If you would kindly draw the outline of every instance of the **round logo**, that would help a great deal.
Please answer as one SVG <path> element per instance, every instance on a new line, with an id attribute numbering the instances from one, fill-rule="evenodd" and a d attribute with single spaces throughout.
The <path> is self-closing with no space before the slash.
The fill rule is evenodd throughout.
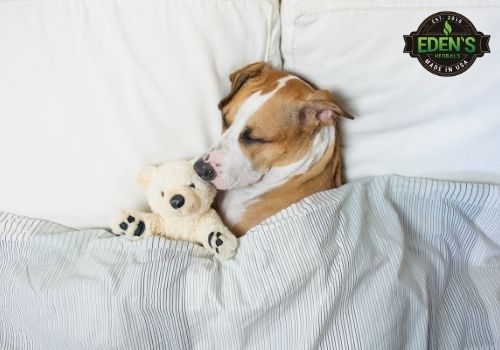
<path id="1" fill-rule="evenodd" d="M 465 72 L 474 62 L 477 57 L 482 57 L 485 53 L 489 53 L 489 40 L 490 36 L 477 31 L 473 24 L 464 16 L 458 13 L 449 11 L 444 11 L 433 14 L 424 20 L 415 32 L 411 32 L 410 35 L 404 35 L 405 46 L 404 53 L 409 53 L 411 57 L 416 57 L 422 66 L 430 72 L 439 76 L 454 76 Z"/>

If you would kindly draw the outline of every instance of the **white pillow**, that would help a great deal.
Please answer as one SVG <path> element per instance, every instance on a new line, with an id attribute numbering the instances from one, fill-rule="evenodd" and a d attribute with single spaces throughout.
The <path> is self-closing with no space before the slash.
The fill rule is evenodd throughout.
<path id="1" fill-rule="evenodd" d="M 147 164 L 199 155 L 210 146 L 219 133 L 221 123 L 217 103 L 229 90 L 228 74 L 244 65 L 259 60 L 269 61 L 275 66 L 280 67 L 278 0 L 163 0 L 82 1 L 78 0 L 0 1 L 0 115 L 2 131 L 0 138 L 2 157 L 0 173 L 0 210 L 52 220 L 71 227 L 107 226 L 115 211 L 122 207 L 138 208 L 145 203 L 143 194 L 136 184 L 136 175 Z"/>
<path id="2" fill-rule="evenodd" d="M 329 89 L 341 96 L 351 111 L 357 118 L 353 121 L 343 120 L 343 149 L 348 180 L 389 173 L 464 181 L 500 183 L 500 11 L 500 3 L 496 1 L 472 1 L 393 1 L 289 0 L 282 2 L 282 51 L 285 69 L 295 71 L 320 86 Z M 489 44 L 491 52 L 477 59 L 467 71 L 454 77 L 441 77 L 430 73 L 419 64 L 418 60 L 403 52 L 404 44 L 403 36 L 415 31 L 423 20 L 438 11 L 455 11 L 467 17 L 480 32 L 491 35 Z"/>

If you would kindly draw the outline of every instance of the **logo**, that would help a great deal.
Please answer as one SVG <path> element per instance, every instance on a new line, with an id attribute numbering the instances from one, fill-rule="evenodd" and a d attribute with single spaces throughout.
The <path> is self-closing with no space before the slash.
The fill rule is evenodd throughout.
<path id="1" fill-rule="evenodd" d="M 477 57 L 481 57 L 486 53 L 490 53 L 489 44 L 490 36 L 477 31 L 473 24 L 464 16 L 454 12 L 446 11 L 436 13 L 430 16 L 423 21 L 416 31 L 404 36 L 405 44 L 404 53 L 409 53 L 411 57 L 416 57 L 420 63 L 425 69 L 434 74 L 445 77 L 458 75 L 466 71 L 473 64 Z"/>

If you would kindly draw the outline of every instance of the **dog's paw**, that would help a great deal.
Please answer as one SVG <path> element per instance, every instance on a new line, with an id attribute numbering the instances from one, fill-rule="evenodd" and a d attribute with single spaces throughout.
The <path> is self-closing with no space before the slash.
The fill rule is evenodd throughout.
<path id="1" fill-rule="evenodd" d="M 129 239 L 134 240 L 140 239 L 150 235 L 150 231 L 147 226 L 147 222 L 144 221 L 139 214 L 131 211 L 126 211 L 124 210 L 119 213 L 111 225 L 111 229 L 114 234 L 119 235 L 125 236 Z"/>
<path id="2" fill-rule="evenodd" d="M 238 239 L 234 235 L 230 234 L 225 234 L 218 231 L 211 231 L 208 236 L 208 244 L 212 249 L 215 253 L 226 259 L 232 258 L 236 253 L 238 246 Z"/>

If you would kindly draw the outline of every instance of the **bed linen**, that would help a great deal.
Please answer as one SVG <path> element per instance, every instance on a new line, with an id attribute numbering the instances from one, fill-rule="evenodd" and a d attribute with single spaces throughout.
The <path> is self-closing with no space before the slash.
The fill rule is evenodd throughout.
<path id="1" fill-rule="evenodd" d="M 382 176 L 351 183 L 336 189 L 316 194 L 284 210 L 253 229 L 242 239 L 236 259 L 223 262 L 191 243 L 171 241 L 158 237 L 132 242 L 101 229 L 75 230 L 54 223 L 7 213 L 0 214 L 0 349 L 292 349 L 417 349 L 500 348 L 500 186 L 452 182 L 396 176 Z"/>

